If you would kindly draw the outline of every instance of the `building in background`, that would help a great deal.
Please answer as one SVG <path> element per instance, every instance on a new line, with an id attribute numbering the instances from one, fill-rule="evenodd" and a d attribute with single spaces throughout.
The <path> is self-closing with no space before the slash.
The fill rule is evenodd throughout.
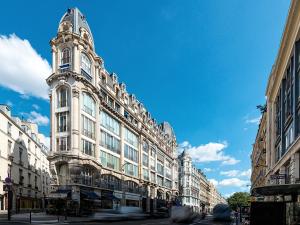
<path id="1" fill-rule="evenodd" d="M 21 120 L 20 118 L 11 116 L 11 111 L 9 107 L 5 105 L 0 105 L 0 169 L 0 212 L 4 212 L 7 211 L 8 204 L 7 193 L 3 188 L 5 178 L 9 177 L 12 182 L 12 210 L 15 212 L 26 211 L 34 209 L 37 210 L 43 209 L 46 205 L 48 194 L 50 190 L 49 186 L 50 182 L 49 163 L 47 159 L 48 153 L 48 149 L 42 141 L 45 141 L 43 135 L 39 134 L 37 125 L 33 123 Z"/>
<path id="2" fill-rule="evenodd" d="M 262 186 L 266 185 L 266 176 L 265 178 L 266 172 L 266 116 L 267 112 L 264 112 L 261 119 L 256 137 L 251 156 L 252 173 L 251 174 L 251 189 Z"/>
<path id="3" fill-rule="evenodd" d="M 60 21 L 57 36 L 51 40 L 53 73 L 47 80 L 50 90 L 51 118 L 51 151 L 49 156 L 50 164 L 50 170 L 54 178 L 52 186 L 57 188 L 50 196 L 65 199 L 64 203 L 70 208 L 80 210 L 75 213 L 90 211 L 93 207 L 108 208 L 115 208 L 121 205 L 141 207 L 145 212 L 152 212 L 178 196 L 178 168 L 176 156 L 176 140 L 174 132 L 169 123 L 165 122 L 159 124 L 133 94 L 129 94 L 124 83 L 119 83 L 117 75 L 106 70 L 102 58 L 95 53 L 93 36 L 85 17 L 77 8 L 67 9 Z"/>
<path id="4" fill-rule="evenodd" d="M 213 183 L 210 182 L 210 186 L 209 199 L 209 212 L 212 212 L 213 208 L 218 204 L 227 204 L 227 202 L 225 198 L 221 195 Z"/>
<path id="5" fill-rule="evenodd" d="M 179 171 L 179 195 L 182 205 L 191 206 L 194 212 L 210 212 L 216 204 L 222 203 L 226 203 L 226 201 L 220 194 L 212 183 L 208 181 L 205 174 L 201 170 L 196 168 L 192 163 L 192 159 L 185 149 L 178 157 Z"/>

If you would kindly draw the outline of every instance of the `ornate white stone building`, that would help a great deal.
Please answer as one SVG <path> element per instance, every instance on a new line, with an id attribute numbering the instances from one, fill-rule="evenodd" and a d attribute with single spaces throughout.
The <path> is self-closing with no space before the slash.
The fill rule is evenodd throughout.
<path id="1" fill-rule="evenodd" d="M 144 211 L 152 211 L 174 198 L 178 193 L 178 167 L 175 154 L 176 148 L 176 139 L 172 127 L 166 122 L 159 124 L 133 94 L 127 93 L 125 83 L 119 83 L 117 75 L 106 70 L 102 58 L 96 54 L 93 37 L 85 17 L 76 7 L 67 10 L 60 21 L 57 36 L 50 41 L 53 56 L 52 61 L 53 74 L 46 80 L 50 88 L 51 120 L 51 152 L 48 158 L 50 162 L 50 169 L 54 179 L 53 185 L 56 189 L 52 196 L 63 198 L 68 206 L 83 211 L 92 207 L 113 208 L 123 205 L 142 207 Z"/>
<path id="2" fill-rule="evenodd" d="M 11 116 L 11 111 L 9 106 L 4 105 L 0 105 L 0 187 L 0 212 L 6 212 L 8 208 L 8 200 L 7 191 L 3 189 L 5 184 L 5 180 L 8 176 L 12 182 L 12 200 L 11 204 L 13 212 L 16 212 L 32 210 L 40 210 L 44 208 L 47 196 L 50 190 L 49 186 L 50 180 L 49 163 L 47 159 L 48 153 L 48 149 L 43 142 L 44 136 L 39 134 L 37 125 L 20 119 L 20 118 Z"/>
<path id="3" fill-rule="evenodd" d="M 201 170 L 196 168 L 192 163 L 192 158 L 185 149 L 178 157 L 179 171 L 179 192 L 180 198 L 182 205 L 190 206 L 196 212 L 204 212 L 211 211 L 216 204 L 222 203 L 226 203 L 225 199 L 219 193 L 214 185 L 208 181 L 205 174 Z"/>

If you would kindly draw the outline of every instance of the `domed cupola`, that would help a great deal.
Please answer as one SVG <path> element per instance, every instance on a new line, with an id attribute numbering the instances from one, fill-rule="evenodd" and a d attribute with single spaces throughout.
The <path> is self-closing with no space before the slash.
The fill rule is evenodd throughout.
<path id="1" fill-rule="evenodd" d="M 92 33 L 90 29 L 86 19 L 84 15 L 80 12 L 78 8 L 69 8 L 60 21 L 59 25 L 58 32 L 70 32 L 74 33 L 78 35 L 85 40 L 89 42 L 89 43 L 92 47 L 94 50 L 94 43 Z"/>

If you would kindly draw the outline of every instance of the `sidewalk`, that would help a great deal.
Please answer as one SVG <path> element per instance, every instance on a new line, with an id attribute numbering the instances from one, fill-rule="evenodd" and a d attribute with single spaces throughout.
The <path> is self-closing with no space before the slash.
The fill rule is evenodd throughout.
<path id="1" fill-rule="evenodd" d="M 39 212 L 41 213 L 32 213 L 31 216 L 31 223 L 34 224 L 42 223 L 45 224 L 56 224 L 61 223 L 59 224 L 66 223 L 77 223 L 88 222 L 92 221 L 92 218 L 88 217 L 67 217 L 67 220 L 65 220 L 65 216 L 63 216 L 49 215 L 43 212 Z M 28 213 L 22 213 L 18 214 L 15 214 L 11 216 L 11 221 L 9 222 L 7 219 L 7 215 L 3 216 L 0 217 L 0 224 L 6 223 L 16 223 L 16 222 L 24 224 L 29 224 L 30 222 L 30 214 Z"/>

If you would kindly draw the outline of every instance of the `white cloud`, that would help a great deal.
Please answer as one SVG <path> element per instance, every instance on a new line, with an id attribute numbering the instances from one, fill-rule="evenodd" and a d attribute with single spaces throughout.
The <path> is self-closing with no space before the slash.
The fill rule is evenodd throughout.
<path id="1" fill-rule="evenodd" d="M 234 194 L 236 192 L 231 192 L 233 193 L 228 193 L 223 196 L 226 198 L 228 198 Z"/>
<path id="2" fill-rule="evenodd" d="M 196 146 L 191 146 L 191 144 L 187 141 L 182 142 L 184 143 L 179 144 L 177 151 L 180 153 L 185 149 L 189 154 L 194 162 L 207 162 L 222 161 L 223 166 L 224 165 L 232 165 L 236 164 L 241 160 L 238 160 L 231 156 L 227 155 L 224 153 L 224 149 L 228 146 L 227 142 L 223 142 L 219 143 L 211 142 L 207 144 Z"/>
<path id="3" fill-rule="evenodd" d="M 23 40 L 18 37 L 14 34 L 8 36 L 0 35 L 0 85 L 6 87 L 15 91 L 21 94 L 21 96 L 25 97 L 33 96 L 45 99 L 48 99 L 48 87 L 45 80 L 51 73 L 51 68 L 47 60 L 42 58 L 31 45 L 29 41 L 25 39 Z"/>
<path id="4" fill-rule="evenodd" d="M 212 172 L 214 170 L 210 168 L 204 168 L 203 171 L 206 172 Z"/>
<path id="5" fill-rule="evenodd" d="M 222 175 L 230 177 L 246 177 L 250 178 L 251 174 L 251 169 L 249 169 L 244 171 L 236 170 L 222 171 L 221 170 L 220 175 Z"/>
<path id="6" fill-rule="evenodd" d="M 218 182 L 218 186 L 224 186 L 239 187 L 246 187 L 249 182 L 245 180 L 242 180 L 238 178 L 227 178 L 229 179 L 224 179 Z"/>
<path id="7" fill-rule="evenodd" d="M 27 120 L 33 123 L 36 123 L 38 125 L 45 126 L 49 124 L 49 118 L 46 116 L 42 115 L 39 113 L 35 111 L 31 111 L 28 115 L 28 113 L 20 113 L 23 115 L 28 118 L 27 119 Z"/>
<path id="8" fill-rule="evenodd" d="M 49 150 L 50 148 L 50 137 L 46 137 L 45 135 L 41 134 L 39 134 L 40 142 L 44 144 Z"/>
<path id="9" fill-rule="evenodd" d="M 230 176 L 228 177 L 234 177 L 238 175 L 239 171 L 240 170 L 232 170 L 228 171 L 222 171 L 221 170 L 220 175 Z"/>
<path id="10" fill-rule="evenodd" d="M 262 116 L 261 115 L 259 116 L 258 117 L 249 119 L 250 118 L 246 119 L 245 123 L 246 122 L 248 124 L 259 124 Z"/>
<path id="11" fill-rule="evenodd" d="M 217 180 L 213 179 L 209 179 L 210 182 L 215 186 L 217 186 L 219 183 Z"/>
<path id="12" fill-rule="evenodd" d="M 36 104 L 33 104 L 32 106 L 35 110 L 39 110 L 40 107 Z"/>

